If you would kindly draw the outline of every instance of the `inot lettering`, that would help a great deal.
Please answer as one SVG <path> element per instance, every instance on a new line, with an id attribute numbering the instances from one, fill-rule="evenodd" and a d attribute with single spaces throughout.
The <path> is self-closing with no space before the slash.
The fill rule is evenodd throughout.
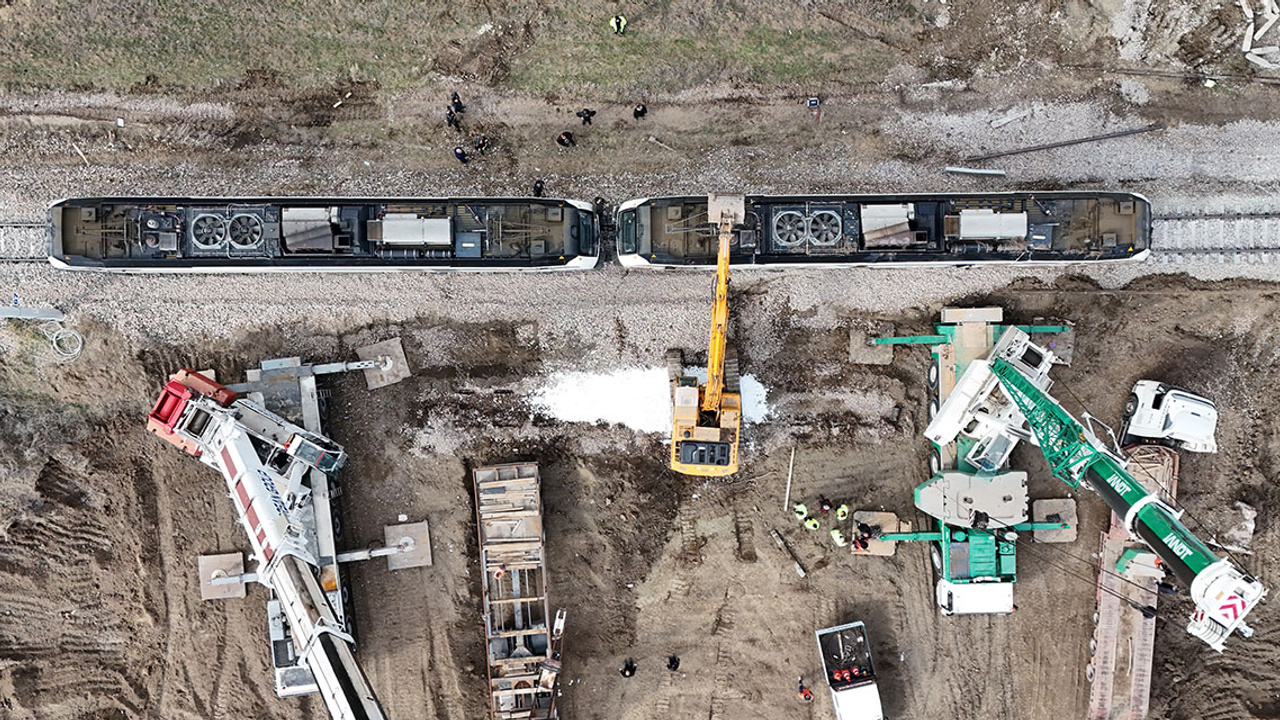
<path id="1" fill-rule="evenodd" d="M 1163 538 L 1163 542 L 1181 559 L 1185 559 L 1191 555 L 1193 550 L 1174 533 L 1171 532 Z"/>

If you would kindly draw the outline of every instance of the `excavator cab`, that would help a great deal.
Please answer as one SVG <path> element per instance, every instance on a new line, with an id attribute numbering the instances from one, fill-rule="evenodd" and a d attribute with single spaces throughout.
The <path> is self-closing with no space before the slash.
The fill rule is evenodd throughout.
<path id="1" fill-rule="evenodd" d="M 670 350 L 666 357 L 673 407 L 673 428 L 670 464 L 672 469 L 683 474 L 708 477 L 731 475 L 737 471 L 741 406 L 737 355 L 727 341 L 729 315 L 728 308 L 729 257 L 734 228 L 742 223 L 745 216 L 745 198 L 741 195 L 710 195 L 708 199 L 708 216 L 718 227 L 719 244 L 706 382 L 700 384 L 696 377 L 685 373 L 682 350 Z"/>

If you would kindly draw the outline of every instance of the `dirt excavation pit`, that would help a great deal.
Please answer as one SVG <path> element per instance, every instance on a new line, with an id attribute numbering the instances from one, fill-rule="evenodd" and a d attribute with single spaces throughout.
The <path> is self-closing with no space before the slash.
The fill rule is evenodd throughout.
<path id="1" fill-rule="evenodd" d="M 245 600 L 199 601 L 196 557 L 247 549 L 218 475 L 143 432 L 143 418 L 166 373 L 183 366 L 214 367 L 221 377 L 237 377 L 263 359 L 299 353 L 319 362 L 353 358 L 356 347 L 401 336 L 414 376 L 397 385 L 370 392 L 359 374 L 328 378 L 329 433 L 351 453 L 342 481 L 343 548 L 367 548 L 401 515 L 430 521 L 434 566 L 391 573 L 378 561 L 350 566 L 359 658 L 391 718 L 467 719 L 485 716 L 485 668 L 470 467 L 501 462 L 536 461 L 541 465 L 551 606 L 568 609 L 560 706 L 563 718 L 832 718 L 825 692 L 808 706 L 794 696 L 797 676 L 822 689 L 813 630 L 856 619 L 866 622 L 888 715 L 903 718 L 1064 718 L 1084 715 L 1095 590 L 1090 557 L 1110 517 L 1098 497 L 1079 494 L 1079 541 L 1059 548 L 1052 562 L 1021 552 L 1013 616 L 941 617 L 935 607 L 928 546 L 903 544 L 892 558 L 857 557 L 801 527 L 782 503 L 791 451 L 796 450 L 792 497 L 814 506 L 819 495 L 858 509 L 889 510 L 924 526 L 910 492 L 927 474 L 925 349 L 896 348 L 891 365 L 853 365 L 847 343 L 856 330 L 890 322 L 898 335 L 929 332 L 939 306 L 879 317 L 837 311 L 808 316 L 752 299 L 766 281 L 743 280 L 733 299 L 743 370 L 762 382 L 771 414 L 745 430 L 742 472 L 726 481 L 696 481 L 667 471 L 663 439 L 625 426 L 561 422 L 530 404 L 529 396 L 582 355 L 589 346 L 666 347 L 663 323 L 630 323 L 624 336 L 608 321 L 556 339 L 538 331 L 536 306 L 524 320 L 474 324 L 435 315 L 400 324 L 250 334 L 191 350 L 126 339 L 104 325 L 86 328 L 86 354 L 72 365 L 52 364 L 35 336 L 15 324 L 0 330 L 0 718 L 325 718 L 318 699 L 276 699 L 271 686 L 263 587 L 251 586 Z M 1183 456 L 1179 496 L 1191 513 L 1206 519 L 1242 500 L 1258 510 L 1249 568 L 1266 582 L 1277 577 L 1277 390 L 1272 380 L 1280 349 L 1280 295 L 1243 284 L 1196 285 L 1175 280 L 1141 280 L 1115 292 L 1067 279 L 1052 287 L 1028 282 L 950 304 L 1004 306 L 1006 322 L 1060 317 L 1076 327 L 1073 365 L 1054 369 L 1056 394 L 1070 411 L 1117 423 L 1128 388 L 1138 378 L 1158 379 L 1200 391 L 1219 404 L 1218 455 Z M 1277 718 L 1279 681 L 1262 670 L 1280 660 L 1280 620 L 1267 605 L 1253 613 L 1254 639 L 1232 638 L 1224 655 L 1214 654 L 1182 630 L 1191 604 L 1179 597 L 1160 600 L 1151 718 Z M 1021 447 L 1012 462 L 1030 473 L 1032 499 L 1067 495 L 1034 449 Z M 769 535 L 776 528 L 809 571 L 803 579 Z M 634 678 L 617 673 L 627 656 L 638 662 Z M 682 658 L 678 673 L 664 668 L 669 654 Z M 626 352 L 638 368 L 643 351 Z"/>

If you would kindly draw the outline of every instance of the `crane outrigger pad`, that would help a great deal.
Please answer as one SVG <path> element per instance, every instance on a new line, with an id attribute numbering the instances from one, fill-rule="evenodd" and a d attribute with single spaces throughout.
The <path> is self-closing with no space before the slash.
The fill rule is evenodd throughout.
<path id="1" fill-rule="evenodd" d="M 1078 515 L 1075 501 L 1072 497 L 1060 499 L 1040 499 L 1032 502 L 1032 518 L 1034 523 L 1043 523 L 1054 522 L 1066 523 L 1069 527 L 1063 528 L 1037 529 L 1033 530 L 1033 538 L 1035 542 L 1046 543 L 1073 543 L 1077 538 Z M 1050 516 L 1056 519 L 1050 520 Z"/>
<path id="2" fill-rule="evenodd" d="M 412 376 L 402 344 L 401 338 L 397 337 L 357 349 L 356 354 L 362 360 L 376 360 L 380 357 L 391 357 L 391 365 L 389 369 L 375 368 L 363 369 L 368 389 L 376 389 L 397 383 Z"/>
<path id="3" fill-rule="evenodd" d="M 387 556 L 388 569 L 392 571 L 415 567 L 431 566 L 433 562 L 428 521 L 384 526 L 385 546 L 389 548 L 411 542 L 411 549 Z"/>
<path id="4" fill-rule="evenodd" d="M 203 555 L 198 557 L 198 571 L 201 599 L 206 601 L 211 600 L 237 599 L 246 597 L 245 582 L 236 582 L 213 584 L 212 579 L 244 575 L 243 553 L 236 552 L 216 555 Z"/>
<path id="5" fill-rule="evenodd" d="M 867 511 L 860 510 L 852 513 L 855 531 L 858 524 L 864 524 L 872 528 L 880 528 L 880 533 L 886 534 L 893 533 L 912 533 L 912 525 L 910 521 L 902 521 L 893 513 L 889 512 Z M 897 542 L 890 540 L 873 539 L 867 539 L 867 550 L 860 550 L 856 543 L 850 543 L 851 550 L 854 554 L 861 555 L 891 556 L 895 554 Z"/>

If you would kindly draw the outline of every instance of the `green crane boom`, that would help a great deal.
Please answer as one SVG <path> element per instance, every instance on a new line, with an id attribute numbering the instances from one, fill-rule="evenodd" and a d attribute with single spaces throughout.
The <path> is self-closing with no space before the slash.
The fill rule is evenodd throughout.
<path id="1" fill-rule="evenodd" d="M 1056 477 L 1074 487 L 1083 479 L 1096 491 L 1120 518 L 1155 551 L 1180 580 L 1189 585 L 1198 574 L 1220 559 L 1179 521 L 1177 513 L 1130 475 L 1118 460 L 1089 441 L 1082 426 L 1057 402 L 1032 384 L 1013 365 L 996 358 L 990 366 L 1005 392 L 1019 407 L 1037 438 L 1042 452 Z"/>
<path id="2" fill-rule="evenodd" d="M 1123 521 L 1130 533 L 1144 541 L 1178 579 L 1188 585 L 1196 608 L 1187 630 L 1220 652 L 1233 631 L 1248 637 L 1253 632 L 1243 620 L 1267 593 L 1266 587 L 1228 560 L 1217 555 L 1179 521 L 1181 513 L 1160 499 L 1159 494 L 1148 490 L 1127 471 L 1124 465 L 1055 400 L 1033 382 L 1012 362 L 1030 347 L 1047 356 L 1048 350 L 1034 346 L 1024 333 L 1011 329 L 992 352 L 989 366 L 970 368 L 979 372 L 989 371 L 997 380 L 1002 391 L 1022 412 L 1055 476 L 1074 488 L 1082 481 L 1099 495 Z"/>

